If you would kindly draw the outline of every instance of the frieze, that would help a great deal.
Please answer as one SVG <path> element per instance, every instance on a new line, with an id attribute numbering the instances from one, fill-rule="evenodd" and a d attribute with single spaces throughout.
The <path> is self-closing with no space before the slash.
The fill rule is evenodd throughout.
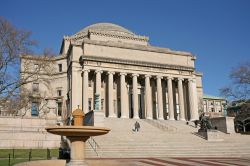
<path id="1" fill-rule="evenodd" d="M 170 69 L 176 70 L 189 71 L 191 75 L 192 72 L 193 74 L 194 68 L 190 67 L 175 65 L 166 64 L 152 63 L 141 61 L 124 60 L 112 58 L 102 57 L 93 56 L 89 56 L 83 55 L 85 56 L 82 56 L 84 61 L 96 61 L 100 63 L 96 63 L 99 65 L 101 64 L 101 62 L 113 63 L 117 64 L 126 65 L 126 66 L 123 67 L 127 67 L 127 65 L 130 65 L 144 67 L 148 70 L 148 67 L 153 68 L 159 68 L 167 70 Z"/>

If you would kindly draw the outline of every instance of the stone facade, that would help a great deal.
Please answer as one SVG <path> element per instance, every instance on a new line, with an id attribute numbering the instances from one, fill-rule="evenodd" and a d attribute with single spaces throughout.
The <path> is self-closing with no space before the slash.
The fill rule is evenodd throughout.
<path id="1" fill-rule="evenodd" d="M 205 94 L 203 96 L 203 106 L 205 114 L 209 115 L 211 117 L 216 117 L 225 116 L 224 109 L 225 111 L 225 107 L 227 103 L 226 99 L 221 97 L 213 96 Z"/>
<path id="2" fill-rule="evenodd" d="M 91 110 L 94 110 L 103 113 L 103 117 L 154 119 L 169 120 L 194 120 L 198 119 L 198 103 L 202 98 L 203 94 L 201 77 L 203 75 L 195 70 L 195 63 L 196 57 L 189 52 L 175 51 L 165 48 L 156 47 L 149 44 L 149 38 L 144 36 L 139 36 L 120 26 L 109 23 L 98 23 L 87 27 L 74 35 L 64 37 L 61 46 L 60 55 L 54 59 L 55 63 L 55 67 L 58 71 L 50 82 L 51 89 L 42 85 L 43 83 L 39 83 L 39 91 L 44 93 L 51 106 L 49 107 L 47 102 L 46 105 L 55 116 L 60 116 L 67 117 L 71 115 L 71 111 L 79 107 L 86 113 Z M 94 108 L 95 95 L 99 95 L 100 108 Z M 30 57 L 24 56 L 22 61 L 31 59 Z M 25 87 L 31 88 L 32 82 Z M 58 109 L 63 110 L 58 114 Z"/>

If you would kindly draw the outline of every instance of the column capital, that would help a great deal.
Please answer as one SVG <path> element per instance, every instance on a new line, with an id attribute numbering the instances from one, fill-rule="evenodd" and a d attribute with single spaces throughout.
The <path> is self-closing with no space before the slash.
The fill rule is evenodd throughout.
<path id="1" fill-rule="evenodd" d="M 112 71 L 108 71 L 107 74 L 110 75 L 114 75 L 116 73 Z"/>
<path id="2" fill-rule="evenodd" d="M 119 73 L 120 76 L 124 75 L 125 76 L 128 74 L 124 72 Z"/>
<path id="3" fill-rule="evenodd" d="M 195 82 L 195 79 L 193 78 L 188 78 L 188 82 Z"/>
<path id="4" fill-rule="evenodd" d="M 161 76 L 157 75 L 156 78 L 159 79 L 163 79 L 163 76 Z"/>
<path id="5" fill-rule="evenodd" d="M 83 69 L 82 72 L 90 72 L 90 70 L 88 69 Z"/>
<path id="6" fill-rule="evenodd" d="M 96 72 L 94 73 L 101 73 L 102 75 L 103 71 L 98 69 L 94 71 Z"/>
<path id="7" fill-rule="evenodd" d="M 166 79 L 169 80 L 173 80 L 175 78 L 171 76 L 167 76 Z"/>
<path id="8" fill-rule="evenodd" d="M 184 81 L 184 78 L 180 77 L 178 77 L 177 80 L 180 81 Z"/>
<path id="9" fill-rule="evenodd" d="M 148 78 L 146 77 L 151 78 L 152 76 L 147 74 L 143 77 Z"/>
<path id="10" fill-rule="evenodd" d="M 133 78 L 134 76 L 137 77 L 140 75 L 136 73 L 132 73 Z"/>

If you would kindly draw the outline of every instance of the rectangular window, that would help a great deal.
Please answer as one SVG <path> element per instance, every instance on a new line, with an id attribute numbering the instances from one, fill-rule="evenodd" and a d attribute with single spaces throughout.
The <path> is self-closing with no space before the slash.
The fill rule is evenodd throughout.
<path id="1" fill-rule="evenodd" d="M 101 88 L 105 87 L 104 86 L 104 81 L 101 81 Z"/>
<path id="2" fill-rule="evenodd" d="M 36 102 L 32 102 L 31 115 L 34 116 L 38 116 L 39 114 L 39 104 Z"/>
<path id="3" fill-rule="evenodd" d="M 57 103 L 57 107 L 58 113 L 57 111 L 59 117 L 60 116 L 62 115 L 62 103 L 60 102 Z"/>
<path id="4" fill-rule="evenodd" d="M 101 99 L 101 110 L 103 110 L 104 106 L 104 99 Z"/>
<path id="5" fill-rule="evenodd" d="M 88 110 L 91 111 L 92 105 L 92 98 L 88 98 Z"/>
<path id="6" fill-rule="evenodd" d="M 38 71 L 39 67 L 39 65 L 38 64 L 34 64 L 34 70 L 37 71 Z"/>
<path id="7" fill-rule="evenodd" d="M 57 90 L 57 94 L 58 96 L 62 96 L 62 90 Z"/>
<path id="8" fill-rule="evenodd" d="M 92 82 L 89 78 L 88 83 L 88 87 L 92 87 Z"/>
<path id="9" fill-rule="evenodd" d="M 38 92 L 39 90 L 39 83 L 34 83 L 33 82 L 32 87 L 33 92 Z"/>
<path id="10" fill-rule="evenodd" d="M 62 72 L 62 64 L 58 64 L 59 72 Z"/>

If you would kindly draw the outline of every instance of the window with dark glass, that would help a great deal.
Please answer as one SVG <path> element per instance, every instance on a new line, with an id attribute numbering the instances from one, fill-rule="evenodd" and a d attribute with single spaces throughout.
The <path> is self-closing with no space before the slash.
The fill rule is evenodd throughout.
<path id="1" fill-rule="evenodd" d="M 92 98 L 89 98 L 88 101 L 88 110 L 91 111 L 92 102 Z"/>
<path id="2" fill-rule="evenodd" d="M 92 87 L 92 82 L 89 78 L 88 83 L 88 87 Z"/>
<path id="3" fill-rule="evenodd" d="M 60 102 L 57 103 L 58 116 L 61 116 L 62 114 L 62 103 Z"/>
<path id="4" fill-rule="evenodd" d="M 58 64 L 59 72 L 62 72 L 62 64 Z"/>
<path id="5" fill-rule="evenodd" d="M 57 94 L 58 96 L 62 96 L 62 90 L 57 90 Z"/>
<path id="6" fill-rule="evenodd" d="M 101 99 L 101 110 L 103 110 L 104 106 L 104 99 Z"/>
<path id="7" fill-rule="evenodd" d="M 32 102 L 31 115 L 34 116 L 38 116 L 39 114 L 39 104 L 36 102 Z"/>
<path id="8" fill-rule="evenodd" d="M 32 87 L 33 92 L 38 92 L 39 90 L 39 83 L 34 83 L 33 82 Z"/>

